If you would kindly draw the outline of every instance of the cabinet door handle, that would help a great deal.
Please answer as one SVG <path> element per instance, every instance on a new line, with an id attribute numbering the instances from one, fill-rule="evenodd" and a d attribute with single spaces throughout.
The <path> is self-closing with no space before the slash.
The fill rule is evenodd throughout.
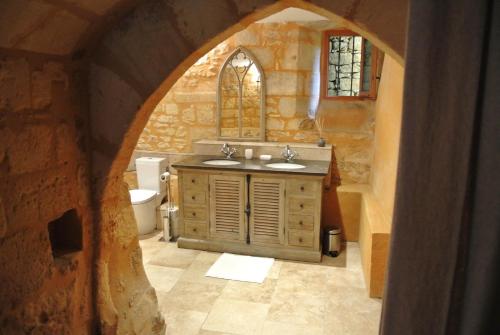
<path id="1" fill-rule="evenodd" d="M 192 212 L 192 216 L 195 217 L 196 216 L 196 212 Z"/>
<path id="2" fill-rule="evenodd" d="M 191 197 L 193 201 L 194 200 L 197 198 L 194 196 Z"/>
<path id="3" fill-rule="evenodd" d="M 299 225 L 303 225 L 303 221 L 301 221 L 303 220 L 299 221 Z"/>
<path id="4" fill-rule="evenodd" d="M 300 189 L 302 192 L 305 190 L 304 186 L 301 186 Z"/>
<path id="5" fill-rule="evenodd" d="M 301 238 L 299 238 L 299 242 L 302 243 L 303 241 L 303 239 Z"/>
<path id="6" fill-rule="evenodd" d="M 195 179 L 192 179 L 191 182 L 194 183 L 195 183 Z"/>
<path id="7" fill-rule="evenodd" d="M 303 209 L 304 207 L 304 205 L 302 204 L 300 204 L 300 208 Z"/>
<path id="8" fill-rule="evenodd" d="M 193 228 L 193 232 L 197 232 L 197 228 Z"/>

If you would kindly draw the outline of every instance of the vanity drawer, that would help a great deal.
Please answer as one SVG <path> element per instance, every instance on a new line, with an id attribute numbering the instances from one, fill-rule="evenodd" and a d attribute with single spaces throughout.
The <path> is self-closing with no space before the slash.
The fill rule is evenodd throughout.
<path id="1" fill-rule="evenodd" d="M 290 229 L 288 232 L 288 244 L 292 246 L 305 247 L 313 247 L 314 237 L 313 232 L 300 230 Z"/>
<path id="2" fill-rule="evenodd" d="M 288 179 L 286 187 L 288 194 L 292 194 L 315 197 L 318 196 L 319 187 L 320 183 L 317 181 L 290 180 Z"/>
<path id="3" fill-rule="evenodd" d="M 185 173 L 183 173 L 183 174 L 183 185 L 185 189 L 190 189 L 194 190 L 194 189 L 206 191 L 208 188 L 208 174 Z"/>
<path id="4" fill-rule="evenodd" d="M 193 204 L 203 205 L 206 204 L 207 197 L 207 193 L 208 192 L 195 189 L 185 189 L 184 192 L 183 201 L 184 199 L 184 205 Z"/>
<path id="5" fill-rule="evenodd" d="M 208 228 L 208 224 L 205 222 L 199 222 L 187 220 L 184 220 L 185 230 L 185 234 L 186 236 L 199 237 L 207 237 Z"/>
<path id="6" fill-rule="evenodd" d="M 312 215 L 295 215 L 292 214 L 288 215 L 288 224 L 289 228 L 303 230 L 313 230 L 314 226 L 314 216 Z"/>
<path id="7" fill-rule="evenodd" d="M 207 218 L 207 208 L 204 206 L 189 206 L 185 205 L 183 211 L 183 217 L 187 219 L 200 220 L 206 220 Z"/>
<path id="8" fill-rule="evenodd" d="M 290 213 L 305 214 L 314 214 L 316 203 L 316 199 L 312 198 L 293 197 L 289 197 L 288 205 L 288 209 Z"/>

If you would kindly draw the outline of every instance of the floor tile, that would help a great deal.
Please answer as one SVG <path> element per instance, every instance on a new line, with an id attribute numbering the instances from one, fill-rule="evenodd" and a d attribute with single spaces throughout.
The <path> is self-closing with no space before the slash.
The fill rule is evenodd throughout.
<path id="1" fill-rule="evenodd" d="M 228 299 L 232 299 L 253 302 L 269 304 L 274 293 L 276 285 L 277 280 L 267 278 L 262 284 L 236 281 L 229 281 L 222 292 L 221 298 Z"/>
<path id="2" fill-rule="evenodd" d="M 281 267 L 280 273 L 280 277 L 287 276 L 305 277 L 309 277 L 316 276 L 323 277 L 327 275 L 330 267 L 323 265 L 320 263 L 308 263 L 288 261 L 284 261 Z"/>
<path id="3" fill-rule="evenodd" d="M 198 333 L 198 335 L 234 335 L 234 334 L 222 332 L 214 331 L 212 331 L 201 329 L 200 330 Z"/>
<path id="4" fill-rule="evenodd" d="M 321 263 L 311 263 L 275 260 L 266 280 L 263 284 L 230 281 L 204 276 L 210 266 L 220 257 L 220 253 L 181 249 L 173 242 L 167 243 L 159 240 L 161 231 L 139 241 L 143 254 L 143 263 L 150 282 L 156 290 L 161 311 L 164 315 L 167 323 L 167 334 L 231 335 L 240 334 L 255 334 L 300 335 L 317 334 L 331 335 L 339 334 L 366 335 L 377 334 L 380 320 L 381 300 L 369 298 L 365 286 L 358 243 L 348 242 L 340 255 L 336 258 L 324 256 Z"/>
<path id="5" fill-rule="evenodd" d="M 354 242 L 347 242 L 346 247 L 346 265 L 347 269 L 352 270 L 354 270 L 362 272 L 361 254 L 360 253 L 359 244 Z"/>
<path id="6" fill-rule="evenodd" d="M 202 261 L 198 261 L 194 260 L 191 264 L 186 270 L 181 277 L 179 281 L 183 281 L 208 284 L 225 286 L 227 284 L 228 280 L 217 278 L 204 276 L 207 272 L 212 265 L 212 264 Z"/>
<path id="7" fill-rule="evenodd" d="M 201 329 L 222 332 L 226 332 L 234 334 L 257 334 L 260 332 L 269 309 L 269 304 L 264 304 L 228 299 L 223 299 L 221 298 L 216 301 Z"/>
<path id="8" fill-rule="evenodd" d="M 143 264 L 147 264 L 154 255 L 161 250 L 165 250 L 166 247 L 169 247 L 169 243 L 159 241 L 161 236 L 161 232 L 154 231 L 156 232 L 148 235 L 147 234 L 148 238 L 144 238 L 139 240 L 139 244 L 142 250 Z"/>
<path id="9" fill-rule="evenodd" d="M 327 290 L 329 290 L 331 286 L 340 287 L 349 287 L 364 288 L 366 287 L 363 275 L 362 273 L 358 271 L 340 268 L 332 268 L 329 272 L 326 283 L 327 283 Z"/>
<path id="10" fill-rule="evenodd" d="M 326 294 L 327 284 L 329 279 L 328 275 L 331 271 L 326 267 L 317 265 L 313 265 L 298 263 L 293 263 L 285 262 L 281 268 L 280 275 L 277 282 L 275 294 L 282 294 L 289 295 L 300 294 L 312 296 L 322 296 Z"/>
<path id="11" fill-rule="evenodd" d="M 281 335 L 279 334 L 288 335 L 319 335 L 323 334 L 323 329 L 322 324 L 314 325 L 299 325 L 295 324 L 285 323 L 270 321 L 266 321 L 263 326 L 261 333 L 261 335 Z"/>
<path id="12" fill-rule="evenodd" d="M 324 334 L 340 334 L 363 335 L 378 334 L 378 330 L 380 319 L 381 299 L 377 299 L 369 298 L 365 289 L 357 288 L 337 287 L 339 288 L 332 288 L 327 300 L 325 318 L 325 330 Z"/>
<path id="13" fill-rule="evenodd" d="M 223 254 L 214 252 L 201 251 L 196 257 L 194 260 L 197 261 L 207 263 L 211 265 Z"/>
<path id="14" fill-rule="evenodd" d="M 202 312 L 209 312 L 216 300 L 220 295 L 224 286 L 199 283 L 185 282 L 180 281 L 166 294 L 159 295 L 159 301 L 162 312 L 167 312 L 171 310 L 190 310 Z"/>
<path id="15" fill-rule="evenodd" d="M 172 248 L 166 247 L 166 248 L 157 252 L 150 259 L 148 264 L 170 267 L 184 268 L 188 268 L 200 252 L 201 251 L 195 250 L 176 248 Z"/>
<path id="16" fill-rule="evenodd" d="M 267 320 L 285 323 L 314 326 L 323 324 L 324 320 L 324 315 L 326 304 L 325 296 L 315 296 L 292 293 L 287 294 L 275 292 L 273 297 L 268 315 Z"/>
<path id="17" fill-rule="evenodd" d="M 283 261 L 279 260 L 275 260 L 268 274 L 267 278 L 274 279 L 278 279 L 280 274 L 281 267 L 283 263 Z"/>
<path id="18" fill-rule="evenodd" d="M 347 251 L 345 247 L 341 250 L 341 251 L 339 255 L 337 257 L 333 257 L 328 255 L 322 255 L 321 264 L 322 265 L 340 268 L 346 268 L 347 266 Z"/>
<path id="19" fill-rule="evenodd" d="M 177 310 L 173 309 L 168 312 L 163 314 L 165 319 L 166 325 L 167 327 L 166 334 L 171 335 L 195 335 L 199 334 L 200 329 L 208 314 L 202 312 L 187 310 Z"/>
<path id="20" fill-rule="evenodd" d="M 181 276 L 184 270 L 177 268 L 173 268 L 154 265 L 146 264 L 144 267 L 148 279 L 153 287 L 158 291 L 168 292 L 176 284 L 178 280 Z"/>

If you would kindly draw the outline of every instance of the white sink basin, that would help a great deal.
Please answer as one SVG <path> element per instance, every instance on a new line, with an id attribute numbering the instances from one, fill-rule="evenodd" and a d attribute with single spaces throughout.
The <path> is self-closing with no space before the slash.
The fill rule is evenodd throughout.
<path id="1" fill-rule="evenodd" d="M 225 166 L 236 165 L 240 164 L 240 162 L 232 160 L 214 159 L 215 160 L 211 160 L 203 161 L 203 164 L 219 166 Z"/>
<path id="2" fill-rule="evenodd" d="M 300 164 L 290 163 L 269 163 L 271 164 L 266 164 L 267 167 L 278 169 L 300 169 L 305 168 L 305 166 Z"/>

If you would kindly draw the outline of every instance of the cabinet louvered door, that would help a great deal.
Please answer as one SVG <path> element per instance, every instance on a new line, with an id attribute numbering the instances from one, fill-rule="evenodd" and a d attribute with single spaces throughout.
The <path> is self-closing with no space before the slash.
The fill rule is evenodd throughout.
<path id="1" fill-rule="evenodd" d="M 210 175 L 210 237 L 213 238 L 231 240 L 244 240 L 245 232 L 244 226 L 245 220 L 244 212 L 245 204 L 245 180 L 243 176 Z"/>
<path id="2" fill-rule="evenodd" d="M 274 244 L 284 244 L 284 198 L 285 182 L 284 180 L 269 178 L 252 178 L 250 184 L 250 194 L 251 212 L 250 221 L 251 243 Z"/>

